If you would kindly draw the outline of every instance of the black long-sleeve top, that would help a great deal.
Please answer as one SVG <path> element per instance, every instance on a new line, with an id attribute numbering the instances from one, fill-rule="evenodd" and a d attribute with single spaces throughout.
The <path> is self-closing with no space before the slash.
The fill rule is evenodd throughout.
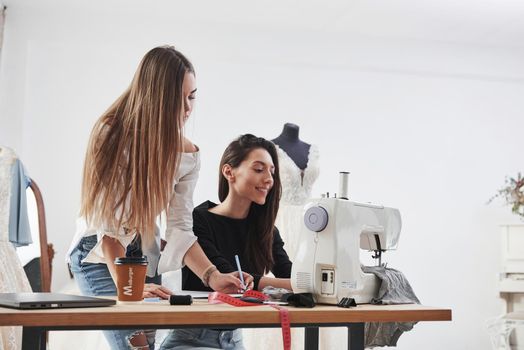
<path id="1" fill-rule="evenodd" d="M 209 212 L 209 209 L 217 205 L 207 200 L 194 209 L 193 214 L 193 230 L 203 250 L 212 263 L 217 267 L 220 272 L 225 273 L 237 271 L 236 263 L 234 256 L 238 254 L 241 265 L 243 271 L 251 274 L 254 278 L 254 288 L 258 289 L 258 283 L 263 275 L 255 274 L 252 269 L 245 251 L 247 235 L 247 229 L 249 224 L 248 219 L 235 219 Z M 273 253 L 274 264 L 271 271 L 277 278 L 290 278 L 292 264 L 284 248 L 284 243 L 276 227 L 274 231 L 272 254 Z M 201 280 L 186 266 L 182 271 L 182 290 L 188 290 L 211 291 L 211 289 L 204 286 Z"/>

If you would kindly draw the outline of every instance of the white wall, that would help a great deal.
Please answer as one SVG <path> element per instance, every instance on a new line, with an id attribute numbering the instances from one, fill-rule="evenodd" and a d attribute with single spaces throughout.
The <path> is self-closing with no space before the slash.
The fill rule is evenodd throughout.
<path id="1" fill-rule="evenodd" d="M 385 254 L 390 266 L 403 270 L 423 304 L 453 308 L 453 322 L 422 322 L 400 340 L 398 349 L 490 349 L 484 321 L 501 313 L 496 287 L 498 256 L 498 224 L 516 220 L 505 207 L 484 204 L 503 183 L 504 176 L 522 170 L 520 156 L 524 126 L 524 52 L 516 48 L 469 46 L 410 40 L 397 40 L 297 31 L 291 27 L 275 29 L 193 21 L 167 11 L 157 14 L 111 13 L 95 8 L 80 12 L 11 6 L 8 10 L 0 72 L 0 142 L 16 149 L 43 191 L 47 212 L 49 239 L 56 247 L 53 288 L 61 289 L 68 279 L 63 259 L 74 231 L 75 215 L 78 209 L 81 169 L 88 136 L 94 121 L 126 87 L 143 53 L 158 44 L 176 44 L 196 65 L 198 86 L 197 108 L 186 133 L 202 148 L 203 164 L 195 202 L 216 198 L 217 163 L 225 144 L 241 133 L 250 132 L 270 138 L 278 136 L 285 121 L 301 125 L 301 139 L 321 147 L 321 174 L 313 193 L 336 192 L 338 170 L 351 170 L 350 191 L 355 200 L 376 202 L 399 208 L 404 220 L 399 251 Z"/>

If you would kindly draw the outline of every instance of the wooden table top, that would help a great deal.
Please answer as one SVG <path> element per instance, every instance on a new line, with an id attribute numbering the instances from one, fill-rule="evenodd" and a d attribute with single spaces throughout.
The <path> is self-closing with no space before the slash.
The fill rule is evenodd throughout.
<path id="1" fill-rule="evenodd" d="M 94 326 L 160 325 L 164 326 L 169 325 L 280 325 L 279 314 L 273 307 L 265 305 L 249 307 L 235 307 L 224 304 L 211 305 L 204 301 L 195 301 L 191 306 L 171 306 L 165 301 L 155 303 L 120 304 L 108 307 L 28 310 L 19 310 L 0 307 L 0 326 L 12 325 L 50 327 L 87 326 L 95 328 Z M 319 324 L 408 321 L 452 321 L 452 309 L 431 307 L 413 304 L 408 305 L 361 305 L 347 309 L 334 306 L 320 305 L 310 309 L 285 306 L 289 311 L 291 325 L 310 324 Z"/>

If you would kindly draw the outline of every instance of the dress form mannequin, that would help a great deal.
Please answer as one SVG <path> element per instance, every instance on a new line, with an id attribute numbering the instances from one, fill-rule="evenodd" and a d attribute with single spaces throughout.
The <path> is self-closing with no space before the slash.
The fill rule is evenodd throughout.
<path id="1" fill-rule="evenodd" d="M 289 157 L 294 161 L 298 168 L 303 170 L 307 167 L 309 152 L 311 145 L 304 142 L 299 139 L 299 127 L 295 124 L 290 123 L 286 123 L 281 134 L 276 138 L 272 140 L 275 144 L 279 146 L 282 150 L 286 152 Z"/>
<path id="2" fill-rule="evenodd" d="M 313 184 L 316 180 L 319 174 L 319 167 L 318 160 L 319 156 L 317 146 L 309 144 L 299 139 L 299 127 L 295 124 L 289 123 L 285 123 L 281 134 L 276 138 L 272 140 L 276 145 L 280 169 L 280 174 L 282 185 L 282 196 L 280 204 L 281 212 L 282 216 L 287 216 L 285 205 L 303 206 L 307 199 L 311 197 L 311 192 Z M 292 239 L 287 241 L 287 249 L 290 258 L 293 258 L 294 246 Z M 292 225 L 288 231 L 295 231 L 296 228 Z M 296 236 L 291 233 L 291 237 Z"/>

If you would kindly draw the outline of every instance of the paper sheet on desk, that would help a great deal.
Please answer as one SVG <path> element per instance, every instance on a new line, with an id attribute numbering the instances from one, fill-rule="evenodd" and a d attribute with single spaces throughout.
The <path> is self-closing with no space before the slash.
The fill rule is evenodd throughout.
<path id="1" fill-rule="evenodd" d="M 175 295 L 190 295 L 195 299 L 208 299 L 209 293 L 211 292 L 201 291 L 181 290 L 177 291 L 173 291 Z M 236 298 L 238 298 L 242 297 L 242 294 L 229 294 L 229 296 Z"/>

